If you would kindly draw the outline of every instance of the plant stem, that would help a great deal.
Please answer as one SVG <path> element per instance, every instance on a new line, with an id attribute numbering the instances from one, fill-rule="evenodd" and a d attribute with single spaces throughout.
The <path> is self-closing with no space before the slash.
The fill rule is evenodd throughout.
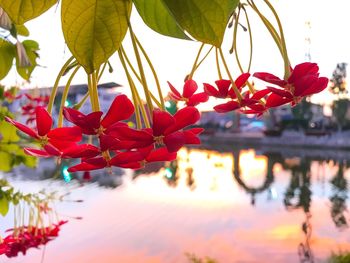
<path id="1" fill-rule="evenodd" d="M 59 81 L 70 64 L 73 60 L 74 58 L 72 55 L 66 62 L 61 69 L 57 77 L 56 76 L 56 80 L 51 92 L 51 94 L 48 105 L 47 111 L 51 114 L 55 98 L 57 93 L 59 82 Z"/>
<path id="2" fill-rule="evenodd" d="M 72 73 L 67 82 L 62 94 L 61 103 L 59 110 L 58 121 L 58 127 L 62 127 L 63 123 L 63 109 L 65 105 L 65 101 L 67 100 L 69 89 L 72 81 L 74 77 L 80 68 L 80 66 L 77 66 Z"/>
<path id="3" fill-rule="evenodd" d="M 200 47 L 194 62 L 192 68 L 192 69 L 190 73 L 187 78 L 188 80 L 193 78 L 193 76 L 197 68 L 197 63 L 199 59 L 201 52 L 205 44 L 203 42 Z"/>
<path id="4" fill-rule="evenodd" d="M 221 69 L 220 68 L 219 57 L 218 52 L 218 48 L 216 48 L 215 51 L 216 51 L 215 56 L 216 54 L 216 65 L 218 74 L 218 78 L 220 79 L 224 79 L 222 77 Z"/>

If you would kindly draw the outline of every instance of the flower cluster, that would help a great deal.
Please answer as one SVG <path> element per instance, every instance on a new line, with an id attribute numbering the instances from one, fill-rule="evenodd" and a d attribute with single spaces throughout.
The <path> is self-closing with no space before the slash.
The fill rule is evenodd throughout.
<path id="1" fill-rule="evenodd" d="M 237 78 L 233 83 L 229 80 L 222 79 L 215 82 L 218 88 L 206 83 L 204 85 L 205 92 L 210 96 L 222 99 L 229 100 L 224 103 L 216 105 L 214 108 L 215 112 L 223 113 L 240 109 L 241 113 L 262 115 L 266 111 L 271 108 L 290 103 L 293 106 L 300 102 L 304 97 L 321 92 L 327 87 L 328 79 L 324 77 L 319 77 L 319 69 L 316 63 L 305 62 L 301 64 L 296 65 L 294 69 L 291 69 L 291 74 L 285 81 L 272 74 L 264 72 L 258 72 L 253 74 L 254 77 L 278 87 L 268 86 L 264 89 L 255 91 L 253 86 L 248 81 L 250 73 L 244 73 Z M 245 90 L 244 88 L 250 85 L 249 89 Z"/>
<path id="2" fill-rule="evenodd" d="M 173 115 L 159 109 L 154 109 L 152 113 L 152 123 L 149 127 L 141 129 L 130 128 L 124 121 L 128 119 L 133 115 L 135 110 L 131 101 L 124 95 L 117 95 L 113 101 L 107 113 L 103 117 L 103 112 L 97 111 L 86 114 L 72 108 L 64 108 L 63 113 L 66 120 L 74 125 L 70 127 L 52 128 L 53 122 L 52 118 L 45 108 L 41 106 L 35 107 L 36 130 L 7 117 L 6 120 L 40 144 L 41 148 L 24 148 L 25 152 L 30 155 L 40 157 L 79 158 L 80 163 L 69 168 L 68 172 L 87 171 L 113 166 L 136 169 L 143 167 L 146 163 L 153 162 L 175 160 L 177 151 L 184 145 L 201 143 L 198 137 L 203 128 L 189 128 L 200 119 L 200 112 L 193 106 L 187 106 Z M 96 144 L 82 143 L 85 134 L 96 137 Z"/>
<path id="3" fill-rule="evenodd" d="M 29 227 L 25 226 L 15 229 L 10 229 L 5 232 L 10 232 L 2 241 L 0 244 L 0 255 L 5 255 L 9 258 L 19 256 L 17 255 L 21 252 L 24 256 L 29 248 L 37 248 L 41 245 L 44 245 L 51 241 L 59 235 L 60 227 L 68 221 L 59 221 L 58 223 L 47 227 L 38 228 L 34 226 Z"/>

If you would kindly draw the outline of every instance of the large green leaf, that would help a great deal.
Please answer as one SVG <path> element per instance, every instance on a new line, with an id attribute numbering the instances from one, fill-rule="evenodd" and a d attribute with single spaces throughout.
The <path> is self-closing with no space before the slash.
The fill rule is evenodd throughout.
<path id="1" fill-rule="evenodd" d="M 0 0 L 0 6 L 4 9 L 11 19 L 15 24 L 21 25 L 30 20 L 40 15 L 46 11 L 55 4 L 58 0 Z"/>
<path id="2" fill-rule="evenodd" d="M 16 127 L 9 123 L 3 120 L 4 121 L 0 121 L 0 142 L 3 143 L 17 142 L 20 139 L 16 132 Z"/>
<path id="3" fill-rule="evenodd" d="M 167 6 L 176 19 L 180 26 L 190 34 L 197 40 L 220 47 L 222 42 L 226 27 L 230 16 L 237 6 L 240 0 L 162 0 Z"/>
<path id="4" fill-rule="evenodd" d="M 0 149 L 0 161 L 1 159 L 0 166 L 0 171 L 8 172 L 9 171 L 12 169 L 12 165 L 13 157 L 10 153 L 2 151 L 2 146 Z"/>
<path id="5" fill-rule="evenodd" d="M 39 49 L 39 45 L 36 41 L 30 40 L 26 40 L 22 42 L 27 56 L 31 65 L 23 67 L 20 64 L 19 58 L 20 57 L 16 56 L 16 63 L 17 71 L 22 78 L 26 80 L 29 80 L 31 75 L 33 71 L 37 65 L 37 61 L 36 61 L 39 56 L 37 52 Z"/>
<path id="6" fill-rule="evenodd" d="M 128 20 L 130 16 L 131 8 L 132 4 L 131 0 L 86 0 L 82 1 L 62 0 L 62 12 L 61 16 L 63 33 L 67 44 L 70 50 L 81 66 L 83 66 L 87 73 L 91 73 L 99 67 L 102 63 L 106 62 L 111 55 L 118 49 L 128 29 Z"/>
<path id="7" fill-rule="evenodd" d="M 9 208 L 9 202 L 6 197 L 7 196 L 2 195 L 0 198 L 0 213 L 2 216 L 6 216 L 7 212 L 8 214 Z"/>
<path id="8" fill-rule="evenodd" d="M 0 80 L 4 78 L 7 75 L 11 68 L 13 63 L 13 60 L 15 56 L 15 46 L 11 43 L 2 39 L 0 39 Z"/>
<path id="9" fill-rule="evenodd" d="M 133 0 L 134 4 L 138 11 L 138 12 L 146 25 L 155 31 L 163 35 L 174 37 L 182 39 L 189 39 L 187 35 L 185 34 L 183 30 L 177 23 L 175 19 L 168 9 L 166 5 L 160 0 Z"/>

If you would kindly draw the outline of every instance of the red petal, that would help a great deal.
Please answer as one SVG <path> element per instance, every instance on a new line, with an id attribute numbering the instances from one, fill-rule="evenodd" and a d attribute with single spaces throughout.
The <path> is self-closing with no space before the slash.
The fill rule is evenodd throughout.
<path id="1" fill-rule="evenodd" d="M 177 131 L 165 136 L 163 140 L 165 145 L 166 145 L 168 151 L 171 152 L 176 152 L 185 144 L 186 140 L 184 133 L 182 132 Z"/>
<path id="2" fill-rule="evenodd" d="M 192 96 L 186 104 L 188 105 L 186 106 L 195 106 L 199 104 L 199 103 L 203 103 L 208 101 L 209 97 L 205 92 L 200 92 L 202 93 L 195 94 Z"/>
<path id="3" fill-rule="evenodd" d="M 144 156 L 139 152 L 135 151 L 129 151 L 127 152 L 122 152 L 118 154 L 110 160 L 110 164 L 114 166 L 118 166 L 121 164 L 137 162 L 144 160 Z"/>
<path id="4" fill-rule="evenodd" d="M 318 75 L 319 68 L 317 64 L 315 63 L 308 62 L 304 62 L 295 66 L 295 68 L 293 69 L 291 74 L 288 80 L 289 83 L 293 83 L 297 80 L 304 76 L 309 75 Z"/>
<path id="5" fill-rule="evenodd" d="M 204 89 L 205 93 L 209 95 L 209 96 L 218 97 L 220 96 L 219 92 L 216 88 L 209 84 L 205 83 L 202 85 L 204 85 Z"/>
<path id="6" fill-rule="evenodd" d="M 49 143 L 59 150 L 62 151 L 66 149 L 71 147 L 76 146 L 76 142 L 69 141 L 65 141 L 60 139 L 51 139 L 50 137 L 49 142 Z"/>
<path id="7" fill-rule="evenodd" d="M 266 101 L 266 107 L 269 108 L 275 107 L 286 104 L 292 101 L 292 99 L 290 98 L 284 98 L 274 93 L 273 93 L 269 95 Z"/>
<path id="8" fill-rule="evenodd" d="M 199 144 L 201 143 L 199 137 L 198 139 L 197 135 L 188 130 L 186 130 L 185 132 L 184 130 L 185 140 L 185 144 Z"/>
<path id="9" fill-rule="evenodd" d="M 50 138 L 57 140 L 61 140 L 65 141 L 76 142 L 81 141 L 82 137 L 82 132 L 80 128 L 76 126 L 72 127 L 66 127 L 56 128 L 50 131 L 47 135 Z"/>
<path id="10" fill-rule="evenodd" d="M 178 98 L 175 100 L 180 100 L 178 99 L 182 97 L 182 96 L 172 84 L 168 81 L 169 82 L 167 82 L 170 88 L 172 93 L 173 93 L 174 96 L 175 94 L 174 98 Z"/>
<path id="11" fill-rule="evenodd" d="M 214 108 L 215 111 L 219 113 L 224 113 L 232 111 L 237 109 L 240 108 L 240 104 L 238 102 L 234 101 L 229 101 L 229 102 L 222 104 L 216 105 Z"/>
<path id="12" fill-rule="evenodd" d="M 244 73 L 240 75 L 235 81 L 235 85 L 236 85 L 238 89 L 241 89 L 247 81 L 249 79 L 250 75 L 249 73 Z"/>
<path id="13" fill-rule="evenodd" d="M 184 85 L 183 92 L 183 97 L 188 98 L 190 98 L 195 92 L 198 88 L 197 84 L 194 80 L 190 79 L 191 80 L 187 80 Z"/>
<path id="14" fill-rule="evenodd" d="M 280 96 L 281 97 L 289 98 L 293 98 L 293 94 L 292 94 L 288 91 L 272 87 L 267 87 L 271 92 Z"/>
<path id="15" fill-rule="evenodd" d="M 153 134 L 154 136 L 158 136 L 163 135 L 164 132 L 167 128 L 175 123 L 175 119 L 174 118 L 170 113 L 163 111 L 158 110 L 154 110 L 153 113 Z"/>
<path id="16" fill-rule="evenodd" d="M 101 169 L 107 166 L 108 165 L 106 161 L 105 161 L 103 157 L 96 157 L 98 158 L 94 158 L 83 160 L 85 161 L 77 165 L 73 166 L 68 169 L 69 172 L 86 171 Z"/>
<path id="17" fill-rule="evenodd" d="M 196 135 L 197 135 L 201 134 L 204 130 L 204 128 L 192 128 L 185 131 L 187 132 L 191 132 Z"/>
<path id="18" fill-rule="evenodd" d="M 116 166 L 123 168 L 130 169 L 139 169 L 143 167 L 143 165 L 139 162 L 132 162 L 130 163 L 120 164 Z"/>
<path id="19" fill-rule="evenodd" d="M 144 147 L 149 145 L 153 143 L 153 136 L 149 133 L 143 130 L 138 130 L 132 129 L 128 127 L 118 127 L 109 132 L 108 134 L 120 140 L 125 141 L 123 140 L 129 141 L 133 141 L 137 143 L 142 143 L 145 145 L 139 144 L 138 148 L 139 147 Z"/>
<path id="20" fill-rule="evenodd" d="M 128 119 L 134 112 L 134 107 L 132 103 L 128 98 L 127 96 L 123 95 L 118 95 L 114 100 L 107 113 L 101 122 L 101 125 L 106 128 L 115 123 L 119 121 Z"/>
<path id="21" fill-rule="evenodd" d="M 328 85 L 328 78 L 325 77 L 321 77 L 308 89 L 303 92 L 300 96 L 307 96 L 309 95 L 318 93 L 324 90 Z"/>
<path id="22" fill-rule="evenodd" d="M 180 130 L 188 126 L 195 124 L 200 118 L 200 114 L 198 110 L 196 108 L 188 106 L 180 110 L 173 116 L 175 120 L 175 123 L 167 129 L 165 130 L 164 135 L 166 135 L 172 133 L 172 132 Z"/>
<path id="23" fill-rule="evenodd" d="M 228 91 L 231 85 L 231 81 L 230 80 L 226 80 L 223 79 L 215 81 L 216 84 L 219 90 L 219 97 L 222 98 L 226 98 L 228 94 Z"/>
<path id="24" fill-rule="evenodd" d="M 277 85 L 281 87 L 283 87 L 288 83 L 284 80 L 283 80 L 276 76 L 272 74 L 264 72 L 257 72 L 253 74 L 253 76 L 266 82 L 271 83 Z"/>
<path id="25" fill-rule="evenodd" d="M 53 121 L 50 115 L 44 107 L 39 106 L 37 107 L 36 108 L 36 122 L 38 133 L 41 136 L 43 136 L 47 134 L 51 129 L 53 122 Z"/>
<path id="26" fill-rule="evenodd" d="M 68 148 L 63 151 L 62 157 L 65 158 L 91 158 L 96 156 L 100 154 L 101 151 L 95 146 L 90 144 L 83 144 L 79 145 L 76 145 Z"/>
<path id="27" fill-rule="evenodd" d="M 57 148 L 52 145 L 48 144 L 47 144 L 42 148 L 44 148 L 46 152 L 52 156 L 60 156 L 62 154 Z"/>
<path id="28" fill-rule="evenodd" d="M 170 161 L 175 160 L 177 156 L 177 152 L 169 152 L 166 147 L 162 147 L 154 150 L 150 152 L 146 158 L 146 161 L 149 162 L 155 162 L 166 161 Z"/>
<path id="29" fill-rule="evenodd" d="M 259 100 L 261 99 L 270 93 L 271 93 L 271 90 L 267 89 L 265 89 L 255 92 L 251 98 L 252 99 Z"/>
<path id="30" fill-rule="evenodd" d="M 48 157 L 52 157 L 52 155 L 50 155 L 47 151 L 39 149 L 29 148 L 24 148 L 24 152 L 28 155 L 32 156 L 45 158 Z"/>
<path id="31" fill-rule="evenodd" d="M 37 133 L 29 127 L 18 122 L 8 117 L 5 117 L 5 120 L 10 123 L 14 125 L 17 128 L 26 134 L 33 138 L 38 139 L 39 139 L 39 137 Z"/>

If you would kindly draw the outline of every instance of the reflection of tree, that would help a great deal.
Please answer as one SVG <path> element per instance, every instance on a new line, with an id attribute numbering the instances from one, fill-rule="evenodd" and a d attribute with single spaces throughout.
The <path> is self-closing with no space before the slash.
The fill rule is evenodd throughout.
<path id="1" fill-rule="evenodd" d="M 178 162 L 179 161 L 176 160 L 172 161 L 166 166 L 165 171 L 164 177 L 169 186 L 173 187 L 177 187 L 178 183 L 179 176 L 177 173 L 178 166 Z"/>
<path id="2" fill-rule="evenodd" d="M 337 227 L 341 229 L 349 227 L 345 216 L 344 215 L 345 210 L 346 212 L 347 206 L 346 208 L 347 190 L 348 190 L 347 181 L 344 177 L 344 168 L 345 164 L 341 161 L 338 166 L 339 168 L 337 173 L 333 179 L 329 182 L 332 184 L 334 192 L 332 196 L 330 198 L 331 204 L 332 202 L 331 211 L 331 215 L 332 219 L 336 226 Z"/>
<path id="3" fill-rule="evenodd" d="M 265 180 L 261 186 L 257 187 L 255 187 L 247 186 L 243 179 L 241 177 L 241 173 L 239 165 L 240 156 L 240 152 L 238 149 L 237 151 L 233 151 L 234 164 L 233 169 L 233 174 L 236 181 L 247 193 L 251 194 L 251 204 L 254 205 L 255 203 L 255 196 L 257 193 L 261 193 L 268 189 L 273 182 L 274 181 L 273 168 L 274 165 L 276 161 L 275 162 L 273 158 L 268 158 L 267 169 L 267 174 Z"/>
<path id="4" fill-rule="evenodd" d="M 312 233 L 311 215 L 310 210 L 311 201 L 310 178 L 310 161 L 303 159 L 300 164 L 290 167 L 292 174 L 290 184 L 285 194 L 284 203 L 288 210 L 292 210 L 302 208 L 305 213 L 306 218 L 302 225 L 302 229 L 305 235 L 305 241 L 300 243 L 298 247 L 298 253 L 300 261 L 304 263 L 308 262 L 310 263 L 314 262 L 314 259 L 310 244 L 310 241 Z"/>

